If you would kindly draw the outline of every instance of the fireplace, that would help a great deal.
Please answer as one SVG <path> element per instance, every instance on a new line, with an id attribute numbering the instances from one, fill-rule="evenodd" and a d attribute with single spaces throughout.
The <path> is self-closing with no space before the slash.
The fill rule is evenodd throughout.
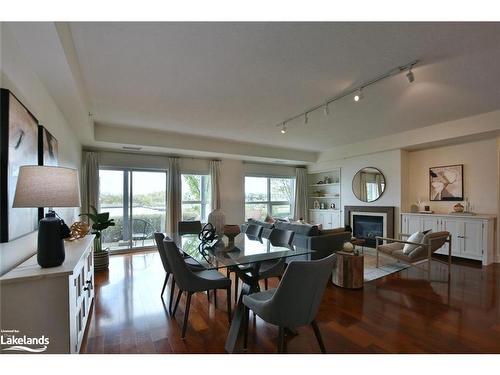
<path id="1" fill-rule="evenodd" d="M 374 248 L 376 244 L 375 236 L 394 238 L 394 207 L 386 206 L 344 206 L 344 222 L 352 227 L 354 237 L 366 239 L 365 246 Z"/>
<path id="2" fill-rule="evenodd" d="M 353 230 L 353 236 L 357 238 L 362 238 L 366 240 L 365 246 L 374 248 L 376 246 L 376 242 L 375 238 L 378 236 L 383 237 L 384 235 L 384 216 L 378 215 L 373 215 L 353 214 L 353 222 L 352 226 Z"/>

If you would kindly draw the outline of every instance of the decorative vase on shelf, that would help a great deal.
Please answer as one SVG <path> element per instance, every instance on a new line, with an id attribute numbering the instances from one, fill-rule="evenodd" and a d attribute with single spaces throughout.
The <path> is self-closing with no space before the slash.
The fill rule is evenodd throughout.
<path id="1" fill-rule="evenodd" d="M 464 206 L 460 203 L 458 203 L 453 206 L 453 211 L 457 213 L 461 213 L 464 212 Z"/>
<path id="2" fill-rule="evenodd" d="M 212 224 L 215 228 L 216 232 L 219 236 L 223 234 L 224 234 L 225 219 L 225 215 L 223 211 L 219 209 L 216 209 L 209 214 L 208 218 L 208 222 Z"/>

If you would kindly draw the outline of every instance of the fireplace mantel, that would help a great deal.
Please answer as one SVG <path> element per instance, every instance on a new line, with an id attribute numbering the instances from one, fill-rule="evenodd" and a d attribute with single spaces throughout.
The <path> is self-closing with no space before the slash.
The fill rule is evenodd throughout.
<path id="1" fill-rule="evenodd" d="M 385 214 L 387 219 L 387 237 L 394 238 L 394 206 L 344 206 L 344 223 L 351 226 L 351 212 L 357 212 L 376 213 Z"/>

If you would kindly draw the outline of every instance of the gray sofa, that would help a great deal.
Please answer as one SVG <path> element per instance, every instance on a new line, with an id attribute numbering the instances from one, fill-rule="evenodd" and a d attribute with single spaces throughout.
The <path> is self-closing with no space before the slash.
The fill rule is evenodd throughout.
<path id="1" fill-rule="evenodd" d="M 290 230 L 295 233 L 293 241 L 293 245 L 314 250 L 316 251 L 311 255 L 311 259 L 320 259 L 342 249 L 344 242 L 348 241 L 352 238 L 352 233 L 343 227 L 334 229 L 324 230 L 319 230 L 318 226 L 309 224 L 300 224 L 278 221 L 273 224 L 256 220 L 250 219 L 246 223 L 241 225 L 241 232 L 245 233 L 248 224 L 261 225 L 263 228 L 262 236 L 267 238 L 273 228 L 285 230 Z"/>

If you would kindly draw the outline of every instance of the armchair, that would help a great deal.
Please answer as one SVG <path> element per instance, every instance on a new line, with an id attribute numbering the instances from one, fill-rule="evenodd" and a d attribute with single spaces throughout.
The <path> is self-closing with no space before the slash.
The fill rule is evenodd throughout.
<path id="1" fill-rule="evenodd" d="M 430 278 L 431 264 L 432 254 L 441 248 L 446 243 L 448 243 L 448 274 L 451 266 L 451 236 L 449 232 L 445 231 L 428 233 L 422 242 L 412 242 L 403 239 L 409 237 L 409 234 L 400 234 L 398 239 L 380 237 L 376 236 L 376 267 L 379 268 L 379 252 L 427 272 L 428 278 Z M 405 244 L 418 246 L 410 252 L 406 254 L 403 250 Z M 427 268 L 421 267 L 419 265 L 427 261 Z M 441 262 L 438 258 L 433 260 Z M 388 243 L 380 243 L 384 241 Z"/>

